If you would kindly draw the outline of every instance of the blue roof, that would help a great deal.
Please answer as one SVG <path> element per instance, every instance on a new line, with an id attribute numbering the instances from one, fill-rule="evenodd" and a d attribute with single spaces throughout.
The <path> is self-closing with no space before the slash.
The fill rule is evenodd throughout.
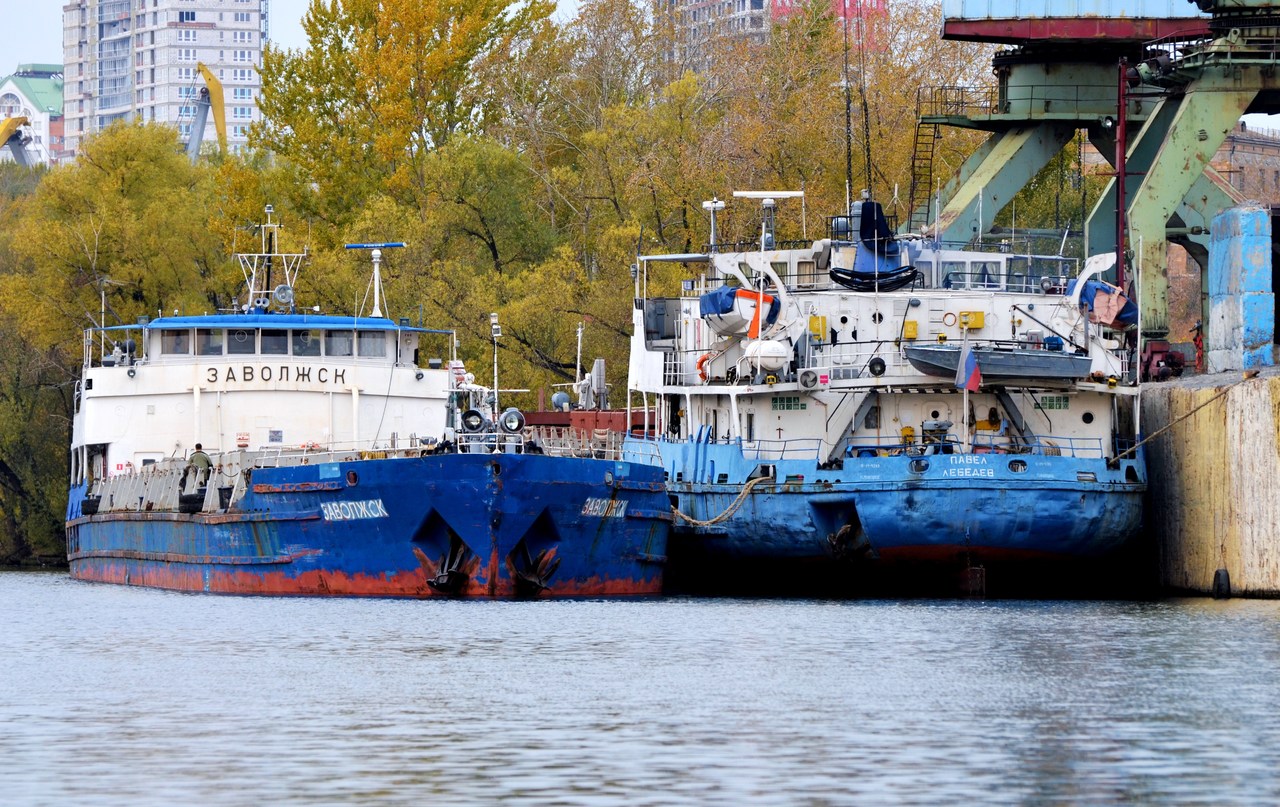
<path id="1" fill-rule="evenodd" d="M 383 318 L 355 317 L 309 314 L 211 314 L 207 315 L 165 317 L 151 320 L 144 325 L 145 329 L 215 328 L 238 329 L 291 329 L 398 331 L 425 333 L 449 334 L 451 330 L 432 329 L 398 325 L 395 321 Z M 110 327 L 103 330 L 128 330 L 140 328 L 137 324 Z"/>

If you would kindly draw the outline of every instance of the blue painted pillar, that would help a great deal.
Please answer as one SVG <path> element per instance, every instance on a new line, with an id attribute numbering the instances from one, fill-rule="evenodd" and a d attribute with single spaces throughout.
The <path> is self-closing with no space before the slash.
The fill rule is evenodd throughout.
<path id="1" fill-rule="evenodd" d="M 1239 206 L 1226 210 L 1212 220 L 1208 274 L 1209 320 L 1205 325 L 1207 349 L 1207 369 L 1211 373 L 1273 365 L 1272 349 L 1275 326 L 1275 296 L 1271 286 L 1271 225 L 1268 210 L 1255 206 Z"/>

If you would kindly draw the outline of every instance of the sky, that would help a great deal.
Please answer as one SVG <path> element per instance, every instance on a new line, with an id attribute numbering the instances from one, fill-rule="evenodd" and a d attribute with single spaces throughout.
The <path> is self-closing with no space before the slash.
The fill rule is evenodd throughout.
<path id="1" fill-rule="evenodd" d="M 62 7 L 65 0 L 0 0 L 0 28 L 5 34 L 4 62 L 0 62 L 0 78 L 11 72 L 20 64 L 33 63 L 62 63 Z M 286 48 L 300 48 L 306 45 L 300 22 L 309 4 L 309 0 L 270 0 L 270 33 L 272 41 L 278 46 Z M 1280 116 L 1249 115 L 1245 118 L 1253 125 L 1280 129 Z M 573 13 L 578 4 L 576 0 L 560 0 L 560 14 Z"/>
<path id="2" fill-rule="evenodd" d="M 34 63 L 62 64 L 62 8 L 65 0 L 0 0 L 0 30 L 4 30 L 3 62 L 0 62 L 0 77 L 11 73 L 19 64 Z M 305 44 L 300 22 L 309 4 L 309 0 L 270 0 L 270 32 L 272 40 L 277 46 L 299 48 Z"/>
<path id="3" fill-rule="evenodd" d="M 0 64 L 0 77 L 7 75 L 20 64 L 33 63 L 62 63 L 62 8 L 65 0 L 0 0 L 0 30 L 4 31 L 5 46 Z M 306 45 L 300 22 L 309 5 L 309 0 L 270 0 L 269 19 L 271 40 L 278 46 L 285 48 L 300 48 Z M 560 0 L 561 12 L 577 7 L 576 0 Z"/>

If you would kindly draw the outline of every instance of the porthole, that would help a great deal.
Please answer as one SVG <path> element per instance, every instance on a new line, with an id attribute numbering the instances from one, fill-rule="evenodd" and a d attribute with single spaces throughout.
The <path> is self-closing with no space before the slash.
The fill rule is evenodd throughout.
<path id="1" fill-rule="evenodd" d="M 1089 412 L 1085 412 L 1082 416 L 1082 421 L 1086 424 L 1090 424 L 1094 422 L 1094 417 L 1093 413 Z"/>
<path id="2" fill-rule="evenodd" d="M 912 459 L 909 465 L 911 472 L 919 474 L 925 473 L 929 469 L 930 465 L 929 461 L 925 459 Z"/>
<path id="3" fill-rule="evenodd" d="M 930 415 L 931 419 L 936 420 L 940 419 L 940 412 L 937 410 L 932 410 Z"/>
<path id="4" fill-rule="evenodd" d="M 1013 473 L 1025 473 L 1027 470 L 1027 463 L 1023 460 L 1011 460 L 1008 464 L 1008 468 Z"/>
<path id="5" fill-rule="evenodd" d="M 358 473 L 354 470 L 349 470 L 346 474 L 346 478 L 348 486 L 356 486 L 358 483 Z"/>
<path id="6" fill-rule="evenodd" d="M 887 365 L 883 359 L 879 357 L 871 359 L 868 366 L 872 376 L 879 377 L 885 373 Z"/>
<path id="7" fill-rule="evenodd" d="M 880 324 L 884 319 L 883 315 L 879 312 L 874 312 L 871 317 L 872 322 L 876 324 Z"/>

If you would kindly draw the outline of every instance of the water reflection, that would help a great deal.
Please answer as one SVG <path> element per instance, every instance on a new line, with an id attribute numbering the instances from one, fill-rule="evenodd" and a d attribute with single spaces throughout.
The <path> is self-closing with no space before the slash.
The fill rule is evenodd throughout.
<path id="1" fill-rule="evenodd" d="M 1280 604 L 1269 602 L 1070 603 L 718 601 L 459 603 L 211 597 L 74 583 L 58 575 L 0 573 L 0 609 L 12 622 L 0 636 L 0 782 L 7 802 L 22 804 L 420 803 L 428 801 L 540 804 L 937 804 L 1272 803 L 1280 796 L 1280 680 Z"/>

